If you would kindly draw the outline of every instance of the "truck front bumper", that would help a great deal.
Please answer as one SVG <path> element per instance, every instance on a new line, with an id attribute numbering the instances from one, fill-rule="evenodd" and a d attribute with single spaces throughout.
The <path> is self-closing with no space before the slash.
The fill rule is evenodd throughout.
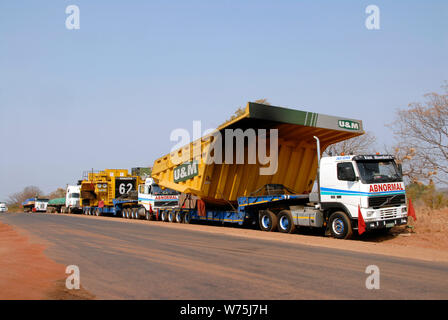
<path id="1" fill-rule="evenodd" d="M 390 228 L 396 226 L 403 225 L 407 224 L 407 217 L 403 217 L 399 218 L 391 219 L 379 221 L 366 221 L 366 230 L 372 230 L 386 228 Z"/>

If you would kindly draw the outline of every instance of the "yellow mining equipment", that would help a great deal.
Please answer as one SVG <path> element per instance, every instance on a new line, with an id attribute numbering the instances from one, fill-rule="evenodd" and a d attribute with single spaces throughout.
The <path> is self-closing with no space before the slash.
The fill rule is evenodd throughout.
<path id="1" fill-rule="evenodd" d="M 343 117 L 338 117 L 249 102 L 243 114 L 219 126 L 214 132 L 156 160 L 152 170 L 152 177 L 161 186 L 197 196 L 208 202 L 220 204 L 236 201 L 239 196 L 250 196 L 267 185 L 280 184 L 297 194 L 305 194 L 311 192 L 317 174 L 317 145 L 314 136 L 319 138 L 322 153 L 329 145 L 364 134 L 362 121 Z M 235 133 L 238 128 L 247 136 L 244 140 L 244 163 L 236 163 L 237 141 L 229 132 Z M 276 164 L 258 156 L 260 147 L 265 147 L 267 151 L 261 154 L 278 155 Z M 226 161 L 226 155 L 230 145 L 234 148 L 232 153 L 233 161 Z M 251 128 L 258 134 L 255 141 L 248 138 Z M 261 139 L 263 132 L 258 129 L 266 129 L 265 140 Z M 277 139 L 271 129 L 277 129 Z M 278 140 L 278 145 L 270 144 Z M 221 157 L 219 153 L 219 146 L 221 146 Z M 215 158 L 221 158 L 221 164 Z M 256 155 L 256 163 L 252 162 Z"/>
<path id="2" fill-rule="evenodd" d="M 122 197 L 126 197 L 130 193 L 137 190 L 138 185 L 142 183 L 139 176 L 130 175 L 127 169 L 108 169 L 98 172 L 87 172 L 87 178 L 81 182 L 81 203 L 83 207 L 98 207 L 113 206 L 113 200 Z"/>

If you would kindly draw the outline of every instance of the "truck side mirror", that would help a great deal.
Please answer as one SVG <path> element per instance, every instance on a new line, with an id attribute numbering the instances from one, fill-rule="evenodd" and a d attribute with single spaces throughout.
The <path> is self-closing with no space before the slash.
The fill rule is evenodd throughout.
<path id="1" fill-rule="evenodd" d="M 402 168 L 402 164 L 400 162 L 398 165 L 398 170 L 401 177 L 403 176 Z"/>

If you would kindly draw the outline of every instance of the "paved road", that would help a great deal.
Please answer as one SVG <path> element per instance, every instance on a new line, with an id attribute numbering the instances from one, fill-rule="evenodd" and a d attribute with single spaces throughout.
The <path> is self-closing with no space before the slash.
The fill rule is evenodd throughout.
<path id="1" fill-rule="evenodd" d="M 100 299 L 400 299 L 448 299 L 448 264 L 428 262 L 340 250 L 217 234 L 161 226 L 159 222 L 147 223 L 134 223 L 120 219 L 97 219 L 87 216 L 39 214 L 1 214 L 0 221 L 27 230 L 48 245 L 46 254 L 60 264 L 80 266 L 81 284 Z M 367 290 L 365 284 L 368 275 L 364 272 L 368 265 L 377 265 L 380 270 L 380 290 Z"/>

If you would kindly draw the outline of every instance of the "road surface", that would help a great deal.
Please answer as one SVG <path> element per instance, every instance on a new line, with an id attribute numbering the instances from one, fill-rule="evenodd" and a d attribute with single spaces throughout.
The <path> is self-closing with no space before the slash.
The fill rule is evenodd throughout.
<path id="1" fill-rule="evenodd" d="M 0 221 L 27 231 L 33 240 L 47 245 L 46 255 L 58 263 L 78 266 L 80 270 L 81 285 L 99 299 L 317 299 L 448 299 L 448 263 L 423 261 L 291 243 L 192 230 L 181 226 L 171 227 L 162 224 L 167 223 L 127 220 L 119 218 L 94 217 L 79 215 L 70 215 L 9 213 L 0 215 Z M 380 273 L 380 290 L 366 289 L 366 268 L 370 265 L 378 266 Z M 202 226 L 218 230 L 224 227 Z"/>

